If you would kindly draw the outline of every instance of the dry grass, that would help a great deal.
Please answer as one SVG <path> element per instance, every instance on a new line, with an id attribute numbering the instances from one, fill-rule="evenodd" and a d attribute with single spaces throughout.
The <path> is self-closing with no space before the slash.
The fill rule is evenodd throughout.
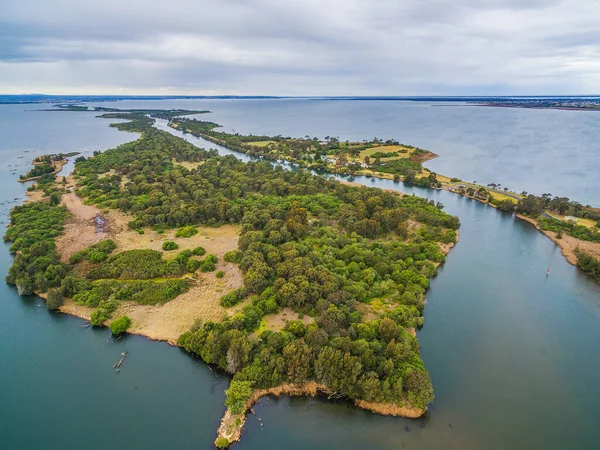
<path id="1" fill-rule="evenodd" d="M 131 217 L 119 211 L 114 210 L 104 213 L 95 206 L 85 205 L 75 193 L 70 193 L 63 196 L 63 202 L 72 214 L 67 220 L 64 233 L 56 239 L 57 249 L 63 261 L 67 261 L 72 254 L 104 239 L 113 239 L 117 245 L 116 252 L 137 249 L 150 249 L 161 251 L 164 240 L 173 240 L 179 244 L 179 250 L 166 253 L 167 257 L 174 256 L 182 250 L 203 246 L 208 254 L 215 254 L 219 259 L 216 269 L 224 272 L 224 278 L 216 278 L 216 272 L 194 274 L 195 285 L 187 292 L 161 306 L 138 305 L 132 302 L 122 302 L 113 317 L 128 315 L 133 321 L 130 332 L 158 340 L 176 341 L 180 334 L 188 330 L 196 319 L 218 321 L 229 315 L 233 314 L 243 307 L 243 303 L 232 308 L 224 309 L 219 303 L 220 297 L 231 290 L 242 286 L 242 274 L 236 265 L 222 261 L 226 251 L 237 249 L 239 227 L 231 225 L 214 228 L 198 227 L 199 233 L 189 238 L 175 238 L 176 229 L 160 234 L 147 228 L 143 236 L 127 227 Z M 75 305 L 73 302 L 67 302 L 61 310 L 88 320 L 93 309 Z M 106 232 L 97 233 L 94 218 L 101 214 L 107 222 Z"/>
<path id="2" fill-rule="evenodd" d="M 176 166 L 180 166 L 190 170 L 196 169 L 204 163 L 204 161 L 193 162 L 187 161 L 176 161 L 177 160 L 173 159 L 173 164 Z"/>
<path id="3" fill-rule="evenodd" d="M 263 330 L 281 331 L 285 326 L 288 321 L 295 320 L 299 320 L 306 325 L 314 322 L 313 318 L 305 315 L 301 318 L 290 308 L 283 308 L 276 314 L 271 314 L 264 316 L 257 334 L 258 336 Z"/>
<path id="4" fill-rule="evenodd" d="M 598 222 L 590 219 L 582 218 L 577 218 L 576 224 L 584 226 L 588 228 L 592 229 L 596 228 L 596 223 Z M 546 211 L 547 214 L 556 219 L 561 221 L 565 221 L 565 216 L 554 213 L 549 213 L 551 212 Z"/>
<path id="5" fill-rule="evenodd" d="M 499 193 L 494 191 L 495 192 L 490 191 L 490 195 L 495 199 L 500 201 L 509 200 L 513 202 L 513 203 L 517 203 L 519 201 L 518 200 L 511 196 Z"/>
<path id="6" fill-rule="evenodd" d="M 38 202 L 44 200 L 45 196 L 44 192 L 41 190 L 38 190 L 34 191 L 26 191 L 27 198 L 25 203 L 30 202 Z"/>
<path id="7" fill-rule="evenodd" d="M 372 154 L 379 152 L 389 153 L 390 152 L 396 152 L 398 156 L 382 158 L 381 160 L 384 161 L 410 157 L 415 149 L 408 148 L 402 145 L 384 145 L 382 146 L 378 146 L 366 149 L 361 151 L 359 157 L 361 161 L 367 156 L 371 157 Z M 401 150 L 406 150 L 406 152 L 400 153 L 397 152 Z"/>
<path id="8" fill-rule="evenodd" d="M 197 318 L 204 322 L 211 321 L 220 321 L 225 317 L 233 315 L 243 307 L 244 303 L 225 309 L 219 303 L 219 299 L 224 293 L 242 286 L 242 275 L 236 265 L 219 261 L 216 269 L 223 271 L 225 275 L 220 279 L 216 278 L 215 273 L 200 273 L 196 274 L 197 284 L 187 292 L 177 297 L 164 305 L 153 306 L 147 305 L 139 305 L 132 302 L 123 302 L 114 314 L 114 318 L 127 314 L 132 320 L 132 325 L 129 332 L 142 335 L 157 340 L 164 340 L 174 343 L 182 333 L 188 331 Z"/>
<path id="9" fill-rule="evenodd" d="M 63 196 L 63 203 L 68 209 L 71 214 L 65 221 L 64 231 L 62 235 L 56 238 L 56 247 L 62 261 L 67 262 L 73 254 L 99 241 L 110 237 L 110 233 L 107 228 L 106 232 L 97 233 L 94 218 L 103 213 L 97 207 L 85 205 L 81 199 L 72 192 Z"/>
<path id="10" fill-rule="evenodd" d="M 248 142 L 244 144 L 250 145 L 254 147 L 266 147 L 272 144 L 276 144 L 276 142 L 274 141 L 258 141 L 254 142 Z"/>

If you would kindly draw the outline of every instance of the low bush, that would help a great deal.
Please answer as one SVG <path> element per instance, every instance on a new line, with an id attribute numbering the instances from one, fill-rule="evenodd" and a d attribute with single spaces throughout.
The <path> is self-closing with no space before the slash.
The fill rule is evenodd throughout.
<path id="1" fill-rule="evenodd" d="M 124 316 L 117 319 L 110 323 L 110 329 L 113 334 L 114 335 L 118 335 L 123 333 L 127 331 L 127 330 L 131 325 L 131 320 L 128 316 Z"/>
<path id="2" fill-rule="evenodd" d="M 218 448 L 223 449 L 228 447 L 230 443 L 229 442 L 227 438 L 220 436 L 215 442 L 215 446 Z"/>
<path id="3" fill-rule="evenodd" d="M 118 305 L 116 301 L 112 300 L 104 300 L 100 302 L 98 308 L 91 314 L 90 321 L 91 326 L 101 326 L 107 320 L 111 318 L 112 314 L 116 309 Z"/>
<path id="4" fill-rule="evenodd" d="M 223 257 L 224 261 L 229 262 L 235 263 L 239 263 L 241 260 L 243 256 L 243 252 L 240 250 L 233 250 L 225 253 Z"/>
<path id="5" fill-rule="evenodd" d="M 237 289 L 231 291 L 220 298 L 220 302 L 221 306 L 228 307 L 234 306 L 240 302 L 244 298 L 244 294 L 242 289 Z"/>
<path id="6" fill-rule="evenodd" d="M 170 251 L 175 250 L 179 248 L 179 246 L 176 242 L 170 241 L 165 241 L 162 245 L 162 249 L 165 251 Z"/>
<path id="7" fill-rule="evenodd" d="M 215 264 L 210 260 L 206 258 L 200 267 L 201 272 L 211 272 L 215 270 L 216 268 Z"/>
<path id="8" fill-rule="evenodd" d="M 180 228 L 176 231 L 175 237 L 178 238 L 180 237 L 187 238 L 197 234 L 199 232 L 198 231 L 195 227 L 191 226 L 188 226 Z"/>

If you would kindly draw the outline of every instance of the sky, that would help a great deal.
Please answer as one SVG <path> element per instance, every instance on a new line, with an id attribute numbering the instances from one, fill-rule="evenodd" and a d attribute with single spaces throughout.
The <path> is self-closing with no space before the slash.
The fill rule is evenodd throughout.
<path id="1" fill-rule="evenodd" d="M 160 95 L 516 95 L 600 94 L 600 0 L 167 0 L 0 0 L 0 93 Z"/>

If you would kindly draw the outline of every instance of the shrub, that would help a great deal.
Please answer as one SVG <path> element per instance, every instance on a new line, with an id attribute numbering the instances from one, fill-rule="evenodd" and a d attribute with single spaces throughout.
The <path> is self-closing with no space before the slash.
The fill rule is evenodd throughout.
<path id="1" fill-rule="evenodd" d="M 186 264 L 187 271 L 191 273 L 195 272 L 202 264 L 200 261 L 193 259 L 189 259 Z"/>
<path id="2" fill-rule="evenodd" d="M 101 326 L 107 320 L 111 318 L 112 312 L 114 312 L 118 306 L 116 301 L 112 300 L 104 300 L 100 302 L 98 308 L 91 314 L 90 321 L 91 326 Z"/>
<path id="3" fill-rule="evenodd" d="M 108 255 L 116 249 L 116 245 L 113 240 L 107 239 L 92 245 L 72 255 L 69 260 L 69 264 L 76 264 L 84 259 L 92 263 L 99 263 L 105 261 Z"/>
<path id="4" fill-rule="evenodd" d="M 203 272 L 211 272 L 215 270 L 216 268 L 215 264 L 211 261 L 207 259 L 201 264 L 200 269 Z"/>
<path id="5" fill-rule="evenodd" d="M 205 261 L 208 261 L 214 264 L 216 264 L 218 262 L 218 258 L 214 255 L 210 254 L 206 256 Z"/>
<path id="6" fill-rule="evenodd" d="M 93 326 L 101 326 L 109 317 L 103 310 L 97 309 L 93 311 L 90 317 L 90 324 Z"/>
<path id="7" fill-rule="evenodd" d="M 170 251 L 178 249 L 179 247 L 177 243 L 172 241 L 165 241 L 162 246 L 162 249 L 165 251 Z"/>
<path id="8" fill-rule="evenodd" d="M 110 329 L 113 334 L 114 335 L 118 335 L 124 333 L 130 327 L 131 323 L 131 319 L 127 316 L 123 316 L 113 321 L 110 325 Z"/>
<path id="9" fill-rule="evenodd" d="M 243 252 L 240 250 L 233 250 L 225 253 L 223 258 L 225 262 L 239 263 L 241 260 L 243 256 Z"/>
<path id="10" fill-rule="evenodd" d="M 202 247 L 201 246 L 194 248 L 192 251 L 193 255 L 198 256 L 203 256 L 206 252 L 206 250 Z"/>
<path id="11" fill-rule="evenodd" d="M 224 276 L 224 275 L 223 271 L 217 271 L 216 274 L 216 278 L 223 278 Z"/>
<path id="12" fill-rule="evenodd" d="M 239 303 L 244 297 L 242 289 L 237 289 L 231 291 L 220 298 L 220 302 L 221 306 L 228 307 L 233 306 Z"/>
<path id="13" fill-rule="evenodd" d="M 219 436 L 215 442 L 215 446 L 218 448 L 223 449 L 228 447 L 229 446 L 229 442 L 228 439 L 222 436 L 220 438 Z"/>
<path id="14" fill-rule="evenodd" d="M 91 251 L 87 256 L 86 258 L 89 262 L 94 263 L 99 263 L 104 261 L 107 259 L 107 255 L 105 253 L 98 251 Z"/>
<path id="15" fill-rule="evenodd" d="M 195 227 L 191 226 L 185 226 L 187 227 L 179 228 L 176 232 L 175 236 L 176 238 L 180 237 L 187 238 L 192 236 L 198 233 L 198 231 Z"/>
<path id="16" fill-rule="evenodd" d="M 284 328 L 284 330 L 289 332 L 293 334 L 297 337 L 299 338 L 303 337 L 306 333 L 306 328 L 302 321 L 298 320 L 293 320 L 287 322 Z"/>
<path id="17" fill-rule="evenodd" d="M 46 304 L 47 310 L 57 310 L 63 303 L 63 297 L 61 293 L 60 289 L 49 289 Z"/>
<path id="18" fill-rule="evenodd" d="M 147 279 L 159 277 L 179 277 L 185 272 L 187 259 L 186 255 L 179 255 L 172 261 L 164 260 L 162 252 L 148 249 L 142 249 L 140 250 L 130 250 L 122 252 L 112 256 L 106 261 L 99 266 L 90 271 L 86 276 L 89 279 L 107 279 L 111 278 L 115 279 L 119 278 L 126 279 Z"/>

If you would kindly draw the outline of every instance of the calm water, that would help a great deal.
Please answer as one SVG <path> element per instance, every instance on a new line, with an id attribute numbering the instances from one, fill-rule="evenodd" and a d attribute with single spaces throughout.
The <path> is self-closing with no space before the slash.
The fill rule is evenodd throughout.
<path id="1" fill-rule="evenodd" d="M 441 201 L 451 213 L 461 216 L 461 238 L 429 290 L 425 326 L 419 334 L 423 357 L 433 379 L 437 397 L 424 419 L 413 420 L 379 417 L 344 404 L 308 399 L 263 399 L 255 408 L 265 425 L 263 431 L 254 417 L 249 418 L 239 449 L 283 448 L 482 449 L 595 449 L 600 439 L 600 386 L 597 381 L 600 370 L 600 286 L 568 264 L 552 242 L 525 223 L 473 201 L 444 192 L 413 188 L 389 181 L 358 178 L 366 184 L 398 189 Z M 210 448 L 222 411 L 227 378 L 215 376 L 204 364 L 173 347 L 132 336 L 115 342 L 105 330 L 92 330 L 79 319 L 48 313 L 36 298 L 20 299 L 14 290 L 0 283 L 0 448 L 14 449 L 136 448 L 155 449 Z M 324 135 L 331 134 L 350 139 L 361 137 L 394 137 L 423 147 L 427 144 L 403 137 L 394 122 L 420 122 L 409 115 L 436 117 L 410 131 L 425 138 L 427 125 L 437 141 L 460 130 L 444 130 L 453 114 L 467 115 L 478 136 L 494 135 L 512 112 L 527 113 L 533 135 L 581 136 L 573 146 L 589 149 L 587 139 L 597 131 L 592 122 L 597 115 L 562 112 L 559 130 L 547 120 L 548 111 L 484 109 L 501 120 L 481 119 L 483 107 L 423 107 L 397 103 L 278 101 L 119 102 L 118 106 L 208 108 L 216 112 L 210 118 L 240 132 Z M 15 181 L 34 155 L 57 151 L 106 149 L 135 137 L 107 127 L 107 122 L 84 113 L 21 113 L 23 106 L 0 106 L 0 153 L 2 160 L 0 220 L 5 221 L 9 209 L 23 198 L 24 187 Z M 598 190 L 588 162 L 577 166 L 572 162 L 582 186 Z M 543 155 L 524 144 L 515 154 L 525 155 L 532 167 L 543 165 Z M 118 376 L 110 368 L 125 348 L 131 352 Z M 556 171 L 547 180 L 549 192 L 563 193 Z M 519 182 L 519 189 L 531 180 L 532 173 L 505 173 Z M 5 273 L 11 261 L 5 248 L 0 253 L 0 266 Z M 500 182 L 494 161 L 485 171 Z M 588 191 L 589 201 L 600 200 L 598 192 Z M 550 277 L 545 276 L 547 266 L 553 268 Z M 478 137 L 460 136 L 475 142 Z M 444 149 L 456 144 L 446 141 Z"/>

